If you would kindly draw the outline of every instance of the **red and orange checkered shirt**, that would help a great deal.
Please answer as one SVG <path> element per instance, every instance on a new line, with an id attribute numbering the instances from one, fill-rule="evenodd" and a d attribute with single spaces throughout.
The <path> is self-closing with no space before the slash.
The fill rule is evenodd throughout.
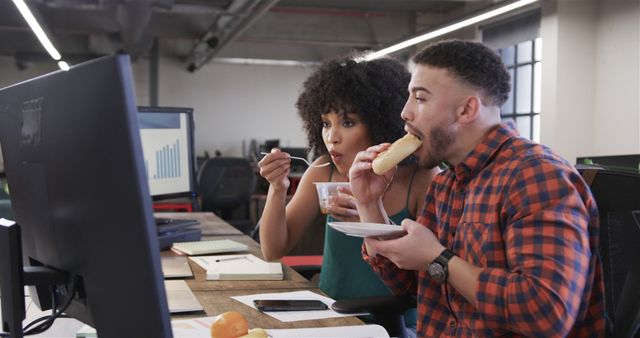
<path id="1" fill-rule="evenodd" d="M 549 149 L 519 136 L 511 124 L 504 124 L 491 132 L 462 162 L 437 176 L 428 190 L 425 207 L 418 221 L 431 229 L 443 244 L 461 258 L 483 269 L 479 277 L 476 294 L 479 304 L 477 309 L 455 289 L 446 283 L 441 285 L 429 278 L 426 271 L 410 271 L 400 269 L 383 256 L 368 257 L 363 245 L 363 256 L 382 277 L 395 294 L 418 293 L 418 335 L 422 337 L 517 337 L 524 336 L 547 337 L 602 337 L 605 332 L 603 275 L 598 246 L 598 214 L 595 202 L 586 183 L 572 166 Z"/>

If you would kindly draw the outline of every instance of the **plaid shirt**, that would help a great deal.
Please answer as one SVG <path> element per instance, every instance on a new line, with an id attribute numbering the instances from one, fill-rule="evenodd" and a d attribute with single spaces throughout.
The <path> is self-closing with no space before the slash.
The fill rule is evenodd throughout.
<path id="1" fill-rule="evenodd" d="M 404 271 L 382 256 L 369 257 L 363 245 L 363 257 L 382 277 L 395 294 L 418 294 L 418 335 L 422 337 L 492 337 L 496 336 L 517 337 L 524 336 L 547 337 L 604 337 L 604 285 L 598 246 L 598 216 L 596 204 L 585 182 L 573 167 L 547 148 L 520 137 L 511 124 L 504 124 L 491 132 L 461 163 L 441 173 L 433 180 L 426 197 L 426 205 L 417 221 L 430 228 L 443 244 L 461 258 L 476 266 L 483 267 L 475 292 L 479 307 L 474 307 L 457 290 L 446 283 L 441 285 L 430 279 L 426 271 Z"/>

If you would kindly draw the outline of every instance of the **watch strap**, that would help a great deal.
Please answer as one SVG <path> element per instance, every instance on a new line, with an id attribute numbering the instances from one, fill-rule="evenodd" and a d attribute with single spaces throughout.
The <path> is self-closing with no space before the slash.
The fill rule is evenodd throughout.
<path id="1" fill-rule="evenodd" d="M 446 269 L 448 268 L 448 261 L 456 255 L 450 250 L 448 249 L 446 247 L 434 261 L 440 264 Z"/>
<path id="2" fill-rule="evenodd" d="M 448 280 L 449 275 L 448 268 L 448 263 L 455 255 L 452 251 L 446 248 L 440 253 L 440 254 L 433 262 L 432 264 L 437 264 L 441 266 L 443 274 L 444 274 L 443 278 L 438 281 L 442 283 Z"/>

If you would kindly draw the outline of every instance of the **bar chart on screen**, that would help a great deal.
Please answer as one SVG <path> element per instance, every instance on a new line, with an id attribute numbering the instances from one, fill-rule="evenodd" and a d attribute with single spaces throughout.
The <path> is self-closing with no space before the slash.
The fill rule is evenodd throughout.
<path id="1" fill-rule="evenodd" d="M 152 179 L 176 178 L 181 176 L 180 155 L 180 140 L 176 139 L 174 143 L 165 145 L 161 148 L 155 151 L 154 157 L 156 166 L 156 170 L 153 174 L 149 172 L 149 161 L 145 159 L 145 168 L 148 177 Z"/>
<path id="2" fill-rule="evenodd" d="M 186 128 L 186 116 L 176 115 L 164 117 L 162 121 L 158 121 L 154 120 L 155 124 L 151 126 L 145 125 L 145 121 L 141 121 L 141 128 L 142 144 L 146 174 L 149 180 L 152 195 L 157 195 L 174 191 L 178 186 L 189 187 L 190 174 L 188 143 L 188 136 Z"/>

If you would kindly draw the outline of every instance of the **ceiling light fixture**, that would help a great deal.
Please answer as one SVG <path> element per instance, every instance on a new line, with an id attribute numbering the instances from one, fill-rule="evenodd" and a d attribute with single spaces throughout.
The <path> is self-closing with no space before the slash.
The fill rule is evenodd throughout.
<path id="1" fill-rule="evenodd" d="M 58 65 L 60 69 L 64 71 L 68 71 L 70 67 L 67 62 L 61 60 L 61 61 L 58 62 Z"/>
<path id="2" fill-rule="evenodd" d="M 65 71 L 69 69 L 69 65 L 65 62 L 61 60 L 61 56 L 60 54 L 49 39 L 41 26 L 38 22 L 33 14 L 29 8 L 23 0 L 13 0 L 13 2 L 27 23 L 42 45 L 49 54 L 54 60 L 59 61 L 58 65 L 61 69 Z"/>
<path id="3" fill-rule="evenodd" d="M 213 61 L 220 63 L 251 65 L 278 66 L 293 66 L 312 67 L 316 66 L 320 64 L 319 62 L 308 61 L 286 60 L 267 59 L 245 58 L 213 58 Z"/>
<path id="4" fill-rule="evenodd" d="M 422 42 L 451 32 L 489 19 L 528 5 L 539 0 L 520 0 L 497 8 L 478 15 L 432 31 L 401 42 L 367 55 L 363 59 L 367 61 L 378 58 L 397 51 Z"/>

